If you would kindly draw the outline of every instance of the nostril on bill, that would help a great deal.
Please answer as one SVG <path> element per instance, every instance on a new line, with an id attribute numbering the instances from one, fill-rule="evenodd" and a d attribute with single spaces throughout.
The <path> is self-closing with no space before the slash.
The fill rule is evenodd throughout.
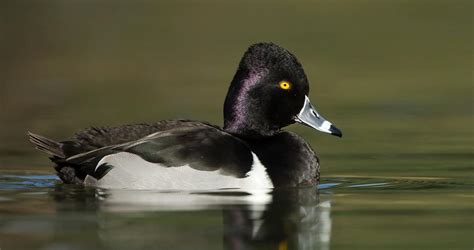
<path id="1" fill-rule="evenodd" d="M 314 115 L 318 118 L 319 118 L 319 114 L 313 110 L 311 110 Z"/>

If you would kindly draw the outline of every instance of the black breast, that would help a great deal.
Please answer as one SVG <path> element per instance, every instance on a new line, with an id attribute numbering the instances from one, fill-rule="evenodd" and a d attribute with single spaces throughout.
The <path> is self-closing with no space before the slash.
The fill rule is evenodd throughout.
<path id="1" fill-rule="evenodd" d="M 267 169 L 267 171 L 275 187 L 284 187 L 302 185 L 313 185 L 319 183 L 319 161 L 316 155 L 308 144 L 300 137 L 294 133 L 285 131 L 272 136 L 256 140 L 248 141 L 252 151 L 255 152 L 262 163 Z"/>

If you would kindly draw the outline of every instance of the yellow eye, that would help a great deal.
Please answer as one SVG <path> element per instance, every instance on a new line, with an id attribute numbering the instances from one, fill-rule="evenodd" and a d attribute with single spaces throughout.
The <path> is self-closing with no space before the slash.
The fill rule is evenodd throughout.
<path id="1" fill-rule="evenodd" d="M 282 89 L 287 90 L 291 88 L 291 84 L 289 82 L 285 81 L 281 81 L 279 84 L 279 87 Z"/>

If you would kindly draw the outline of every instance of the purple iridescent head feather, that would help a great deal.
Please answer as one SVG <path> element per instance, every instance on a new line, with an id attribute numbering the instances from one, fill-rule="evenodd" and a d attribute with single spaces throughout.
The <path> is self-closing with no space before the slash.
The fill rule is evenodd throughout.
<path id="1" fill-rule="evenodd" d="M 304 96 L 309 90 L 306 76 L 297 58 L 285 49 L 272 43 L 261 43 L 250 46 L 242 58 L 236 73 L 231 83 L 224 105 L 224 128 L 227 132 L 244 137 L 249 137 L 270 136 L 278 132 L 281 128 L 295 122 L 293 118 L 302 107 L 304 100 Z M 293 83 L 293 89 L 282 91 L 282 89 L 278 89 L 278 83 L 282 80 L 286 80 Z"/>

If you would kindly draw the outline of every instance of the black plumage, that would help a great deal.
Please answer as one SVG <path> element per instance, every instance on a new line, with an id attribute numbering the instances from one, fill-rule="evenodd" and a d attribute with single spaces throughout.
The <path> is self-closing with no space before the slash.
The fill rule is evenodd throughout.
<path id="1" fill-rule="evenodd" d="M 187 164 L 192 168 L 205 171 L 213 171 L 218 170 L 225 175 L 232 175 L 238 178 L 243 178 L 250 169 L 252 162 L 252 155 L 245 142 L 214 126 L 201 122 L 185 120 L 169 120 L 151 124 L 140 124 L 112 127 L 92 128 L 76 133 L 76 138 L 70 141 L 57 142 L 29 132 L 30 139 L 39 149 L 42 142 L 52 144 L 51 148 L 43 151 L 53 154 L 52 161 L 58 165 L 57 169 L 63 182 L 77 182 L 76 178 L 71 178 L 71 167 L 75 171 L 74 175 L 83 181 L 86 175 L 90 175 L 94 177 L 103 177 L 106 173 L 95 173 L 97 164 L 104 156 L 120 152 L 128 152 L 138 155 L 146 161 L 163 164 L 163 166 L 174 167 L 182 166 Z M 61 157 L 54 152 L 65 152 Z M 96 170 L 104 172 L 104 166 Z M 111 166 L 106 166 L 107 172 Z"/>
<path id="2" fill-rule="evenodd" d="M 278 187 L 286 187 L 302 185 L 309 185 L 319 183 L 319 160 L 310 145 L 299 136 L 292 132 L 282 131 L 270 137 L 263 137 L 253 140 L 248 141 L 250 149 L 257 155 L 264 166 L 267 166 L 267 171 L 274 185 Z"/>

